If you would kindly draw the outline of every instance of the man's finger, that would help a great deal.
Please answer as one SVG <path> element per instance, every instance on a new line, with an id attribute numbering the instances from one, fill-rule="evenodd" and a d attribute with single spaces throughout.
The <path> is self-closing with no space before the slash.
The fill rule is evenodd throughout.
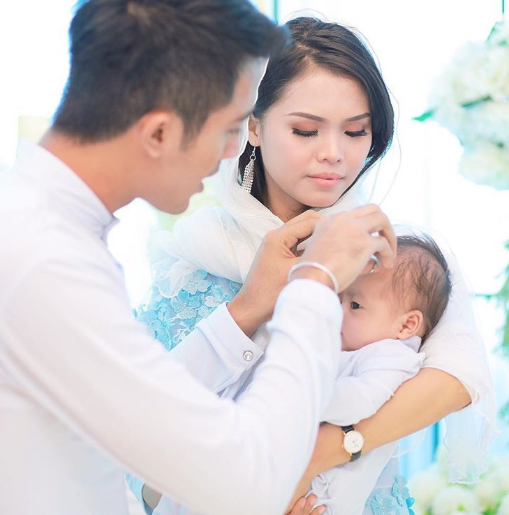
<path id="1" fill-rule="evenodd" d="M 372 236 L 372 254 L 376 254 L 379 260 L 381 266 L 385 268 L 392 268 L 396 257 L 396 254 L 391 246 L 385 237 L 379 236 Z"/>

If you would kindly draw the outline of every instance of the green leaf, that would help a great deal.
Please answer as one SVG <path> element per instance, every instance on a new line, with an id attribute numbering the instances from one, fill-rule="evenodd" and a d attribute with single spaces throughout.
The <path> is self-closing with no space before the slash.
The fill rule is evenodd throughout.
<path id="1" fill-rule="evenodd" d="M 423 122 L 433 117 L 433 116 L 435 112 L 434 110 L 429 110 L 427 111 L 426 111 L 420 115 L 412 118 L 414 120 L 419 122 Z"/>

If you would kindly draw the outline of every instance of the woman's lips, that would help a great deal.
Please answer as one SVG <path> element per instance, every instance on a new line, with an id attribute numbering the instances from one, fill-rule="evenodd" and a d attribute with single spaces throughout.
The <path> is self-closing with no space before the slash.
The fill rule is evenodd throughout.
<path id="1" fill-rule="evenodd" d="M 317 185 L 327 188 L 331 188 L 337 185 L 339 181 L 344 178 L 340 176 L 335 174 L 316 174 L 318 175 L 313 175 L 307 176 Z"/>

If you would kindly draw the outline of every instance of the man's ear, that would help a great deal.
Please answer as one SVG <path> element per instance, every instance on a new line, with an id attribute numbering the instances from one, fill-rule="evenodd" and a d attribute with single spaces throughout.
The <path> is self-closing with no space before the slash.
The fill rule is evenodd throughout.
<path id="1" fill-rule="evenodd" d="M 403 340 L 415 335 L 424 336 L 424 317 L 421 311 L 417 310 L 413 310 L 404 314 L 401 319 L 401 323 L 398 334 L 398 339 Z"/>
<path id="2" fill-rule="evenodd" d="M 184 134 L 184 127 L 181 118 L 173 112 L 169 111 L 152 111 L 143 116 L 138 122 L 139 126 L 139 135 L 141 144 L 147 155 L 153 159 L 157 159 L 170 152 L 181 147 Z"/>
<path id="3" fill-rule="evenodd" d="M 253 115 L 250 115 L 248 123 L 248 140 L 250 144 L 254 147 L 260 146 L 260 137 L 261 125 L 259 120 Z"/>

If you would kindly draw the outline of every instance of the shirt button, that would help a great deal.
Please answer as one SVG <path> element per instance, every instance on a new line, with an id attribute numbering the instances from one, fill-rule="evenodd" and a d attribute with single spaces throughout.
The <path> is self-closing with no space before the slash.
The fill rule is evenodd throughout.
<path id="1" fill-rule="evenodd" d="M 248 362 L 253 360 L 253 358 L 254 356 L 252 351 L 245 351 L 243 354 L 243 359 Z"/>

